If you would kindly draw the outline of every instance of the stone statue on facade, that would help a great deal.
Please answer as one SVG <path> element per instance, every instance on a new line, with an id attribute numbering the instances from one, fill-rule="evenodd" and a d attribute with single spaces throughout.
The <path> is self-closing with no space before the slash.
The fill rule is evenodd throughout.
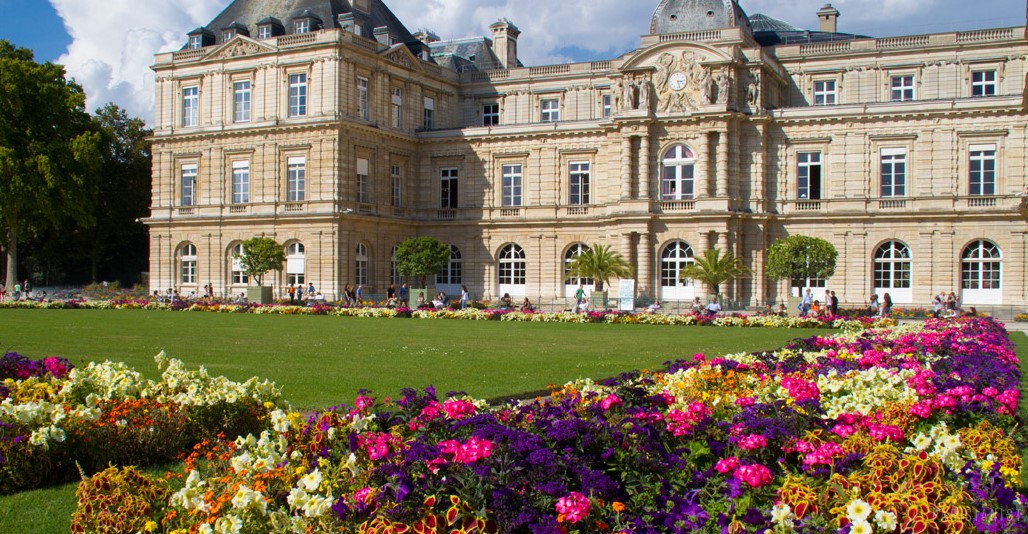
<path id="1" fill-rule="evenodd" d="M 729 104 L 730 80 L 730 76 L 723 70 L 714 78 L 717 86 L 717 93 L 716 104 Z"/>
<path id="2" fill-rule="evenodd" d="M 761 82 L 760 73 L 755 71 L 750 73 L 750 79 L 747 88 L 747 101 L 750 107 L 756 109 L 760 109 L 760 88 Z"/>
<path id="3" fill-rule="evenodd" d="M 638 85 L 639 89 L 639 102 L 638 109 L 642 109 L 649 112 L 651 108 L 650 103 L 650 81 L 644 77 L 639 79 Z"/>
<path id="4" fill-rule="evenodd" d="M 702 69 L 702 72 L 700 76 L 699 82 L 701 97 L 701 103 L 705 105 L 714 103 L 712 91 L 713 90 L 710 72 L 706 69 Z"/>
<path id="5" fill-rule="evenodd" d="M 611 89 L 612 97 L 612 107 L 615 112 L 623 110 L 623 81 L 619 80 L 614 82 Z"/>

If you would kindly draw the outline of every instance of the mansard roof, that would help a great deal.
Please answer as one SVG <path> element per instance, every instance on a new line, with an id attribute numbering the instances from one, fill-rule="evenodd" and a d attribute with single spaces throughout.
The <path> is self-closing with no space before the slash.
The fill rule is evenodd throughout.
<path id="1" fill-rule="evenodd" d="M 450 68 L 458 72 L 495 70 L 502 68 L 502 64 L 493 51 L 490 40 L 483 37 L 470 38 L 446 41 L 438 41 L 430 43 L 431 54 L 436 63 L 442 66 Z"/>
<path id="2" fill-rule="evenodd" d="M 845 41 L 864 38 L 868 36 L 845 33 L 816 31 L 805 30 L 782 20 L 763 14 L 758 13 L 750 16 L 749 20 L 754 38 L 761 46 L 772 46 L 782 44 L 808 43 L 834 41 Z"/>
<path id="3" fill-rule="evenodd" d="M 654 12 L 651 22 L 650 34 L 663 34 L 710 30 L 734 27 L 749 27 L 749 22 L 745 13 L 735 0 L 662 0 Z"/>
<path id="4" fill-rule="evenodd" d="M 213 28 L 221 28 L 235 22 L 247 27 L 252 34 L 257 35 L 257 24 L 268 22 L 270 17 L 284 22 L 288 34 L 293 31 L 288 22 L 298 18 L 312 17 L 321 20 L 325 28 L 339 28 L 338 15 L 351 14 L 367 30 L 364 35 L 371 36 L 373 28 L 386 27 L 390 35 L 398 42 L 409 43 L 415 40 L 407 29 L 391 11 L 382 0 L 368 0 L 370 7 L 370 14 L 353 10 L 352 3 L 345 0 L 234 0 L 206 27 Z"/>

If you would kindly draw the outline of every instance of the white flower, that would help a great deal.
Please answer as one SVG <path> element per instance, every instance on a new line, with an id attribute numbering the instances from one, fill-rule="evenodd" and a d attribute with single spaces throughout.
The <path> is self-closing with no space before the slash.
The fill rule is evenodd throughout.
<path id="1" fill-rule="evenodd" d="M 772 510 L 772 521 L 780 526 L 786 526 L 793 517 L 791 506 L 787 504 L 776 504 Z"/>
<path id="2" fill-rule="evenodd" d="M 317 491 L 320 486 L 323 479 L 320 470 L 316 469 L 305 476 L 298 482 L 298 486 L 312 492 Z"/>
<path id="3" fill-rule="evenodd" d="M 270 415 L 273 431 L 280 433 L 285 433 L 289 431 L 291 425 L 287 413 L 279 409 L 275 409 Z"/>
<path id="4" fill-rule="evenodd" d="M 850 502 L 846 507 L 847 517 L 851 522 L 855 523 L 859 521 L 866 521 L 872 510 L 868 503 L 858 498 Z"/>
<path id="5" fill-rule="evenodd" d="M 303 509 L 306 516 L 311 518 L 323 516 L 330 510 L 333 502 L 331 496 L 325 497 L 318 495 L 314 495 L 304 504 Z"/>
<path id="6" fill-rule="evenodd" d="M 879 527 L 888 532 L 894 531 L 897 527 L 897 518 L 895 514 L 884 510 L 880 510 L 875 513 L 874 518 L 875 522 Z"/>
<path id="7" fill-rule="evenodd" d="M 861 520 L 859 521 L 853 521 L 850 526 L 850 534 L 873 534 L 873 528 L 870 523 L 865 520 Z"/>
<path id="8" fill-rule="evenodd" d="M 242 528 L 243 524 L 241 519 L 233 515 L 226 515 L 216 521 L 215 527 L 218 534 L 239 534 Z"/>

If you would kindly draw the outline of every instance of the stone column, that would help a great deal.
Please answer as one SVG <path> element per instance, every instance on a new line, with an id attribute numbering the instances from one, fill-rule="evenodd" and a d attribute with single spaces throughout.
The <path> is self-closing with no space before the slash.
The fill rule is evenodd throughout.
<path id="1" fill-rule="evenodd" d="M 766 164 L 765 166 L 767 148 L 766 129 L 765 124 L 757 124 L 757 131 L 756 142 L 760 144 L 754 152 L 754 160 L 750 179 L 752 184 L 751 193 L 751 206 L 755 206 L 755 213 L 763 213 L 766 209 Z"/>
<path id="2" fill-rule="evenodd" d="M 621 199 L 626 200 L 631 199 L 632 194 L 631 173 L 632 149 L 632 135 L 622 134 L 621 149 Z"/>
<path id="3" fill-rule="evenodd" d="M 696 159 L 694 197 L 697 198 L 705 198 L 709 197 L 708 187 L 710 182 L 709 173 L 711 169 L 710 160 L 710 149 L 709 134 L 703 133 L 695 142 Z"/>
<path id="4" fill-rule="evenodd" d="M 711 240 L 711 233 L 708 231 L 701 231 L 699 235 L 699 239 L 698 248 L 693 251 L 696 256 L 702 255 L 704 251 L 712 249 Z"/>
<path id="5" fill-rule="evenodd" d="M 650 164 L 650 136 L 647 130 L 640 138 L 639 161 L 639 173 L 638 198 L 644 200 L 649 200 L 651 191 Z"/>
<path id="6" fill-rule="evenodd" d="M 716 182 L 716 197 L 720 198 L 724 198 L 728 196 L 729 167 L 729 148 L 728 129 L 726 128 L 718 132 Z"/>
<path id="7" fill-rule="evenodd" d="M 639 234 L 639 240 L 637 250 L 637 274 L 638 284 L 637 293 L 641 295 L 651 295 L 655 298 L 659 297 L 655 289 L 654 282 L 653 236 L 648 228 Z"/>

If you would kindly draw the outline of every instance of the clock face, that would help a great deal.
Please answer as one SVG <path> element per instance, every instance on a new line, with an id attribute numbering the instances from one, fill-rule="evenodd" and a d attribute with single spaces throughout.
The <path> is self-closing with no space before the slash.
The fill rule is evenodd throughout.
<path id="1" fill-rule="evenodd" d="M 669 76 L 668 81 L 669 86 L 672 90 L 679 91 L 685 88 L 687 80 L 685 74 L 681 72 L 674 72 Z"/>

